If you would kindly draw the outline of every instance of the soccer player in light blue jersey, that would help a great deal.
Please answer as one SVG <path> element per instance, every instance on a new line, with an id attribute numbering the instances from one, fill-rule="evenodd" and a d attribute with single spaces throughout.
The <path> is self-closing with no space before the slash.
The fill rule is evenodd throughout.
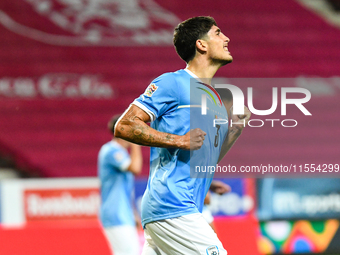
<path id="1" fill-rule="evenodd" d="M 104 228 L 105 234 L 115 255 L 139 255 L 139 240 L 137 232 L 133 203 L 132 203 L 134 187 L 134 175 L 139 174 L 142 168 L 142 157 L 140 145 L 130 143 L 124 140 L 118 138 L 114 138 L 102 146 L 99 152 L 98 159 L 98 173 L 101 184 L 100 186 L 101 194 L 100 219 Z M 120 116 L 114 116 L 108 123 L 109 130 L 113 135 L 114 129 L 114 125 Z M 131 155 L 127 152 L 128 147 L 131 151 Z"/>
<path id="2" fill-rule="evenodd" d="M 228 128 L 228 125 L 214 125 L 214 119 L 228 119 L 228 112 L 234 124 L 242 118 L 247 125 L 251 113 L 245 108 L 245 115 L 232 115 L 231 111 L 225 105 L 216 91 L 211 84 L 211 80 L 219 68 L 233 61 L 228 48 L 229 38 L 224 35 L 218 27 L 214 19 L 210 17 L 194 17 L 181 23 L 175 28 L 174 43 L 177 53 L 187 64 L 186 68 L 178 71 L 164 74 L 153 80 L 142 95 L 131 104 L 117 123 L 115 129 L 115 136 L 140 145 L 151 146 L 150 159 L 150 172 L 147 187 L 142 200 L 142 222 L 146 240 L 142 255 L 168 254 L 175 255 L 180 254 L 225 255 L 227 253 L 217 236 L 201 214 L 205 197 L 212 182 L 213 173 L 203 170 L 210 167 L 215 167 L 228 151 L 242 132 L 244 125 L 236 124 Z M 207 113 L 203 114 L 200 106 L 203 95 L 207 100 Z M 151 122 L 150 127 L 145 123 Z"/>

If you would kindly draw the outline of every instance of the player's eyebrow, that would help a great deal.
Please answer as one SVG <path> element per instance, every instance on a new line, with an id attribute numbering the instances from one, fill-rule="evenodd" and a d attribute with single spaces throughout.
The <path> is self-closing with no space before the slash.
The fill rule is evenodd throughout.
<path id="1" fill-rule="evenodd" d="M 218 27 L 215 32 L 216 33 L 220 33 L 221 31 Z"/>

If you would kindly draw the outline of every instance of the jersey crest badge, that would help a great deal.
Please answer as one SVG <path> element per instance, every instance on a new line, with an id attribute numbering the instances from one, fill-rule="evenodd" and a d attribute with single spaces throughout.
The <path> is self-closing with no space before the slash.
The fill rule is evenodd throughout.
<path id="1" fill-rule="evenodd" d="M 211 245 L 213 246 L 209 246 L 206 250 L 207 255 L 219 255 L 219 251 L 217 246 L 215 245 Z"/>
<path id="2" fill-rule="evenodd" d="M 158 86 L 157 86 L 153 83 L 151 83 L 147 88 L 144 94 L 145 95 L 149 97 L 151 97 L 153 93 L 157 90 Z"/>

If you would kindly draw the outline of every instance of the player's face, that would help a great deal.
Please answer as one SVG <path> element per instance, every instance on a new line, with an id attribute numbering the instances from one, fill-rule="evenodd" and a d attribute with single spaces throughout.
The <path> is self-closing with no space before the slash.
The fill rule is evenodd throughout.
<path id="1" fill-rule="evenodd" d="M 230 40 L 227 36 L 225 36 L 217 26 L 213 25 L 212 27 L 207 34 L 209 38 L 207 41 L 208 45 L 208 52 L 209 56 L 213 62 L 223 65 L 227 64 L 233 61 L 233 58 L 230 53 L 228 49 L 228 44 Z"/>

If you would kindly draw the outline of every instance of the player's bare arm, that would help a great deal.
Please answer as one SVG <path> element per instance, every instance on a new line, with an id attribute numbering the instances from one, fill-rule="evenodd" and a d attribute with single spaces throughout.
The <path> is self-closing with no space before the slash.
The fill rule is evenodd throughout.
<path id="1" fill-rule="evenodd" d="M 127 111 L 124 115 L 116 125 L 115 130 L 115 137 L 121 138 L 133 143 L 145 146 L 157 147 L 170 148 L 177 148 L 187 150 L 195 150 L 199 149 L 203 145 L 204 137 L 206 134 L 205 132 L 198 128 L 190 131 L 182 136 L 161 132 L 154 129 L 147 125 L 146 123 L 150 121 L 150 116 L 146 112 L 135 105 L 131 105 Z"/>
<path id="2" fill-rule="evenodd" d="M 240 136 L 242 132 L 244 127 L 248 124 L 251 114 L 251 113 L 247 107 L 245 105 L 244 110 L 245 115 L 233 115 L 232 113 L 232 109 L 230 110 L 232 122 L 233 123 L 232 127 L 229 127 L 228 133 L 226 138 L 222 146 L 218 162 L 219 163 L 236 141 L 239 136 Z M 239 123 L 240 124 L 235 124 L 235 123 Z"/>
<path id="3" fill-rule="evenodd" d="M 131 150 L 130 156 L 131 158 L 131 162 L 127 170 L 131 172 L 135 175 L 139 175 L 140 174 L 142 170 L 143 160 L 141 149 L 141 148 L 139 145 L 135 144 L 131 144 L 130 147 L 130 152 Z"/>
<path id="4" fill-rule="evenodd" d="M 213 180 L 209 189 L 210 190 L 220 195 L 222 195 L 231 191 L 231 187 L 223 182 L 218 180 Z"/>

